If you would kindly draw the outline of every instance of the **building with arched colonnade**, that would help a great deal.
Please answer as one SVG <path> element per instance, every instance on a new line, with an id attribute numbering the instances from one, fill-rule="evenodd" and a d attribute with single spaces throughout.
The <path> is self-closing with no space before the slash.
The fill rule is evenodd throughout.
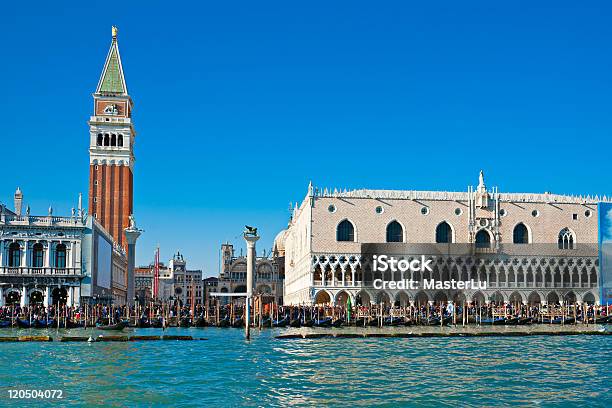
<path id="1" fill-rule="evenodd" d="M 402 305 L 440 301 L 497 302 L 533 304 L 544 303 L 577 302 L 596 303 L 600 301 L 600 269 L 598 251 L 598 204 L 611 202 L 607 197 L 571 196 L 548 193 L 500 193 L 497 188 L 487 188 L 481 171 L 477 188 L 470 187 L 464 192 L 370 190 L 334 190 L 317 188 L 310 184 L 305 199 L 294 206 L 289 226 L 280 236 L 285 250 L 285 304 L 343 303 L 349 296 L 354 304 L 384 303 Z M 419 247 L 427 248 L 422 254 L 432 259 L 432 271 L 395 273 L 372 271 L 371 254 L 364 253 L 364 245 L 383 244 L 390 248 Z M 431 279 L 438 280 L 486 281 L 485 290 L 441 290 L 429 289 L 375 290 L 372 284 L 375 279 L 394 280 L 412 279 L 418 282 Z"/>

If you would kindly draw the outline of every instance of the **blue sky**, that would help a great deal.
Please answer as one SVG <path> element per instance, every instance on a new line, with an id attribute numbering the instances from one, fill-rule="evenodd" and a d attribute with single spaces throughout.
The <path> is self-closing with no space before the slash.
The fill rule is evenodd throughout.
<path id="1" fill-rule="evenodd" d="M 611 194 L 610 175 L 612 68 L 612 6 L 603 1 L 584 4 L 576 2 L 407 2 L 200 2 L 188 3 L 148 2 L 78 2 L 64 8 L 57 2 L 5 4 L 0 19 L 4 38 L 0 63 L 3 176 L 0 180 L 0 201 L 12 204 L 12 193 L 20 185 L 33 213 L 44 213 L 51 203 L 58 213 L 69 214 L 79 191 L 88 194 L 88 118 L 92 110 L 92 98 L 110 42 L 110 25 L 119 26 L 119 41 L 128 87 L 135 102 L 134 120 L 136 125 L 135 212 L 138 223 L 146 231 L 138 243 L 137 263 L 151 262 L 154 248 L 159 242 L 164 260 L 179 248 L 192 268 L 203 268 L 207 275 L 217 274 L 219 244 L 226 240 L 242 246 L 239 236 L 245 223 L 258 226 L 262 235 L 259 249 L 270 248 L 275 234 L 287 224 L 289 201 L 302 201 L 309 179 L 320 187 L 461 190 L 477 182 L 478 171 L 484 168 L 487 184 L 499 186 L 500 191 Z"/>

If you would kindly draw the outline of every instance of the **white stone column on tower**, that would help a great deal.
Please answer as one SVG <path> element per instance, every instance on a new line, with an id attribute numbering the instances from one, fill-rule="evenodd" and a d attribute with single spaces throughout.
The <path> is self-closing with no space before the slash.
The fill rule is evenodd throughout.
<path id="1" fill-rule="evenodd" d="M 5 248 L 4 241 L 0 240 L 0 267 L 4 266 L 4 252 Z"/>
<path id="2" fill-rule="evenodd" d="M 128 257 L 127 280 L 127 284 L 126 305 L 130 306 L 133 304 L 135 295 L 135 279 L 134 275 L 135 263 L 135 252 L 136 242 L 143 230 L 138 229 L 135 224 L 135 220 L 132 213 L 130 216 L 130 225 L 125 230 L 126 241 L 128 245 L 127 252 Z"/>
<path id="3" fill-rule="evenodd" d="M 5 304 L 4 293 L 4 291 L 1 285 L 0 287 L 0 307 L 3 307 Z"/>
<path id="4" fill-rule="evenodd" d="M 51 292 L 51 288 L 48 286 L 47 285 L 45 292 L 45 305 L 48 307 L 52 305 Z"/>
<path id="5" fill-rule="evenodd" d="M 247 227 L 247 229 L 243 235 L 247 245 L 247 293 L 245 305 L 245 335 L 246 339 L 250 339 L 251 312 L 251 306 L 253 290 L 253 278 L 256 260 L 256 243 L 260 238 L 257 234 L 257 228 Z"/>

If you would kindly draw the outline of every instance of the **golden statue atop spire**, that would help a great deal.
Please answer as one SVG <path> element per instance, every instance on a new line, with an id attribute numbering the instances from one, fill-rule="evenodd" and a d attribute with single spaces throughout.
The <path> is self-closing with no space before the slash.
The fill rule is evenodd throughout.
<path id="1" fill-rule="evenodd" d="M 115 39 L 117 38 L 118 30 L 118 28 L 117 27 L 113 25 L 112 28 L 112 38 Z"/>

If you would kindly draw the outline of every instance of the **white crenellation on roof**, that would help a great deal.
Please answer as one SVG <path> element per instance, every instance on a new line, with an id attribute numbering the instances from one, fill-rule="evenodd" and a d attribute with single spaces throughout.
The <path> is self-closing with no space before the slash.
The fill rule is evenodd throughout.
<path id="1" fill-rule="evenodd" d="M 366 189 L 346 190 L 314 188 L 313 195 L 317 198 L 358 198 L 381 199 L 435 200 L 446 201 L 467 201 L 469 196 L 467 192 L 427 191 L 405 190 L 378 190 Z M 612 202 L 612 197 L 595 195 L 580 196 L 572 195 L 563 195 L 547 193 L 499 193 L 500 201 L 511 202 L 556 203 L 595 204 L 599 202 Z"/>

